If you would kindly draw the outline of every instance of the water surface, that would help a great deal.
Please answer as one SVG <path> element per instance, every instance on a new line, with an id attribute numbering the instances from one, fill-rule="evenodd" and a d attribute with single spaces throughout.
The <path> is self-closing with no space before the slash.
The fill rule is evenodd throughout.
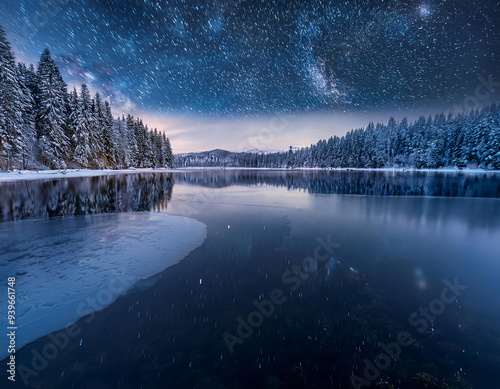
<path id="1" fill-rule="evenodd" d="M 30 387 L 51 388 L 323 388 L 349 388 L 353 374 L 368 381 L 369 386 L 410 388 L 433 387 L 468 388 L 498 388 L 497 372 L 500 367 L 500 287 L 497 280 L 500 273 L 500 182 L 497 174 L 425 173 L 203 171 L 199 172 L 145 174 L 2 184 L 0 200 L 3 220 L 37 217 L 83 217 L 92 213 L 140 211 L 159 212 L 192 217 L 207 225 L 207 240 L 184 260 L 130 291 L 90 319 L 77 322 L 79 331 L 42 369 L 27 380 Z M 274 305 L 272 314 L 256 324 L 248 334 L 228 348 L 223 334 L 238 336 L 238 325 L 252 314 L 275 291 L 281 291 L 283 303 Z M 395 341 L 401 333 L 408 333 L 414 343 L 401 348 L 398 360 L 380 368 L 376 378 L 364 374 L 367 361 L 383 366 L 384 345 Z M 44 336 L 18 353 L 18 363 L 31 368 L 34 354 L 54 340 Z M 332 242 L 330 255 L 316 265 L 304 259 L 313 255 L 319 240 Z M 454 298 L 440 304 L 447 283 L 465 285 Z"/>

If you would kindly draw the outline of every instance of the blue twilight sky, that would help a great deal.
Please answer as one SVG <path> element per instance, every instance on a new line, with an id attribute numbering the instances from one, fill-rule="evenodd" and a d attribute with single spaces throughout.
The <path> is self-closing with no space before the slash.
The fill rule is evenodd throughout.
<path id="1" fill-rule="evenodd" d="M 475 108 L 500 97 L 500 7 L 496 0 L 421 0 L 417 1 L 369 0 L 332 1 L 304 0 L 220 0 L 216 1 L 176 0 L 20 0 L 0 2 L 0 24 L 5 28 L 18 60 L 36 64 L 42 50 L 48 46 L 59 65 L 65 79 L 71 87 L 85 83 L 112 101 L 113 114 L 130 113 L 141 117 L 148 125 L 165 131 L 171 138 L 175 152 L 198 151 L 219 147 L 231 150 L 286 148 L 290 145 L 305 146 L 322 138 L 344 133 L 351 128 L 364 126 L 370 121 L 386 121 L 390 116 L 414 118 L 421 114 L 437 113 L 443 110 Z"/>

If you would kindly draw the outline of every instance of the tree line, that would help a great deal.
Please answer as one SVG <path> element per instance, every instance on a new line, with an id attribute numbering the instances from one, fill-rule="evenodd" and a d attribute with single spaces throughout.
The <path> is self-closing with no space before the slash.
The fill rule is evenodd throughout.
<path id="1" fill-rule="evenodd" d="M 138 212 L 165 209 L 171 199 L 174 182 L 173 173 L 164 173 L 142 172 L 137 174 L 115 174 L 93 177 L 86 177 L 76 180 L 60 180 L 52 181 L 40 180 L 16 181 L 2 183 L 2 191 L 0 191 L 0 222 L 30 218 L 41 218 L 93 214 L 121 212 Z"/>
<path id="2" fill-rule="evenodd" d="M 0 169 L 47 167 L 54 169 L 65 169 L 69 167 L 78 167 L 98 169 L 109 168 L 113 169 L 135 167 L 173 167 L 173 154 L 169 139 L 156 129 L 150 130 L 141 120 L 130 115 L 115 119 L 112 114 L 110 103 L 102 99 L 97 92 L 93 98 L 86 84 L 82 84 L 79 94 L 75 87 L 71 93 L 48 49 L 43 50 L 36 70 L 33 64 L 27 66 L 23 62 L 16 63 L 14 55 L 3 29 L 0 25 Z"/>
<path id="3" fill-rule="evenodd" d="M 319 170 L 270 170 L 264 171 L 233 169 L 205 169 L 186 172 L 179 172 L 175 174 L 175 183 L 208 188 L 224 188 L 232 186 L 269 186 L 283 188 L 289 191 L 293 190 L 304 191 L 310 194 L 352 194 L 368 196 L 404 196 L 465 197 L 500 198 L 500 175 L 485 171 L 475 174 L 468 174 L 464 172 L 437 171 L 431 174 L 425 171 L 413 171 L 409 174 L 403 171 L 374 171 L 360 170 L 352 174 L 345 174 L 341 171 L 331 170 L 327 171 Z M 202 189 L 198 200 L 202 202 L 211 200 L 211 193 Z"/>
<path id="4" fill-rule="evenodd" d="M 443 167 L 500 169 L 500 110 L 495 103 L 490 106 L 475 110 L 468 113 L 448 114 L 443 113 L 427 117 L 423 116 L 411 123 L 405 118 L 398 122 L 392 116 L 387 124 L 371 123 L 365 128 L 351 130 L 344 136 L 335 136 L 321 140 L 312 146 L 286 152 L 270 153 L 241 152 L 233 153 L 217 150 L 209 152 L 184 154 L 175 156 L 175 165 L 179 167 L 200 166 L 275 168 L 301 168 L 305 167 L 336 168 L 342 167 L 367 168 L 401 167 L 406 168 L 438 168 Z"/>

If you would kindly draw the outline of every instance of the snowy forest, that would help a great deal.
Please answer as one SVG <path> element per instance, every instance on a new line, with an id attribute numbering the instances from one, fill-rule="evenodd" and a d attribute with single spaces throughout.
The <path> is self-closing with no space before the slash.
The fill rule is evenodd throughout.
<path id="1" fill-rule="evenodd" d="M 20 169 L 43 168 L 62 169 L 71 168 L 116 169 L 134 167 L 173 167 L 173 155 L 169 139 L 156 129 L 150 131 L 140 118 L 135 119 L 130 115 L 114 119 L 109 101 L 104 101 L 97 92 L 93 98 L 87 85 L 83 84 L 79 92 L 75 89 L 69 92 L 60 72 L 48 49 L 43 51 L 36 69 L 33 65 L 27 66 L 23 63 L 16 63 L 13 52 L 4 30 L 0 25 L 0 169 L 10 170 L 16 168 Z"/>
<path id="2" fill-rule="evenodd" d="M 406 168 L 438 168 L 443 167 L 500 169 L 500 110 L 495 103 L 488 107 L 468 113 L 450 114 L 440 114 L 433 117 L 422 117 L 411 123 L 405 118 L 398 122 L 392 117 L 387 124 L 371 123 L 365 128 L 351 130 L 344 137 L 334 136 L 308 147 L 286 152 L 270 153 L 242 152 L 234 153 L 221 150 L 214 150 L 210 152 L 175 155 L 175 167 L 200 166 L 279 168 L 298 168 L 305 167 L 336 168 L 340 167 L 369 168 L 397 167 Z"/>

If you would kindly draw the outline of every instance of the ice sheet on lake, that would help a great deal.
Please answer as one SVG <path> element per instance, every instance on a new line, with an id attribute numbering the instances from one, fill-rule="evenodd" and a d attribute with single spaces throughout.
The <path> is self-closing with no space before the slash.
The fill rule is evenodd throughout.
<path id="1" fill-rule="evenodd" d="M 206 226 L 199 221 L 189 218 L 158 213 L 130 213 L 126 214 L 105 214 L 93 216 L 0 223 L 0 266 L 4 288 L 0 296 L 0 328 L 8 328 L 6 315 L 7 301 L 7 277 L 16 276 L 16 303 L 17 349 L 46 334 L 66 327 L 85 315 L 108 306 L 140 280 L 152 276 L 177 263 L 202 244 L 206 236 Z M 2 336 L 0 340 L 0 360 L 7 356 L 7 336 Z"/>

